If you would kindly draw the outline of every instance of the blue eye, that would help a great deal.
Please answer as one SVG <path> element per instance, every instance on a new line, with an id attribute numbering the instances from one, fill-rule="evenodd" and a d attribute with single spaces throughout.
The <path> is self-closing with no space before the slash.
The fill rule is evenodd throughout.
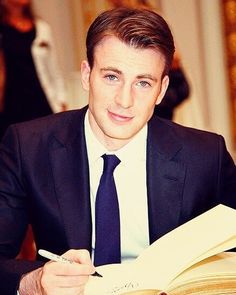
<path id="1" fill-rule="evenodd" d="M 118 78 L 114 75 L 107 75 L 104 77 L 110 81 L 116 81 L 117 79 Z"/>
<path id="2" fill-rule="evenodd" d="M 142 87 L 146 88 L 151 86 L 151 84 L 149 82 L 145 81 L 139 81 L 137 84 Z"/>

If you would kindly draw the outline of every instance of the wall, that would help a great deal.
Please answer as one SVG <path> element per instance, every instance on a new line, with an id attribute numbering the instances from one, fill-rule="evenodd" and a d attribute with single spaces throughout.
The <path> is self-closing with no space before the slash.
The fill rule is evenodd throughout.
<path id="1" fill-rule="evenodd" d="M 160 0 L 162 9 L 172 26 L 182 57 L 183 63 L 190 80 L 192 92 L 191 99 L 177 112 L 176 121 L 191 126 L 216 132 L 224 135 L 229 149 L 233 154 L 232 132 L 230 124 L 229 107 L 229 96 L 227 86 L 225 66 L 224 53 L 220 0 Z"/>

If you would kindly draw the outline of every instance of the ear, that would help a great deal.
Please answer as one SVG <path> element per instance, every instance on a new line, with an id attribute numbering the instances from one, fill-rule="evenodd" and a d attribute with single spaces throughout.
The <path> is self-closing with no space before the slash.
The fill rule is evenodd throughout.
<path id="1" fill-rule="evenodd" d="M 156 105 L 160 104 L 165 94 L 169 84 L 169 76 L 167 75 L 165 75 L 163 79 L 162 79 L 160 92 L 158 96 L 156 101 Z"/>
<path id="2" fill-rule="evenodd" d="M 81 80 L 83 88 L 88 91 L 89 89 L 89 81 L 91 69 L 90 68 L 88 61 L 84 60 L 83 60 L 81 64 Z"/>

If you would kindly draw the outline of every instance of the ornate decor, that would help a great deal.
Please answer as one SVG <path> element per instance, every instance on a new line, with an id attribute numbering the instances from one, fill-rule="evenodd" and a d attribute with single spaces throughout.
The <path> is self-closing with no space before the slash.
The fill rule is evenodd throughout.
<path id="1" fill-rule="evenodd" d="M 225 37 L 226 56 L 227 62 L 227 67 L 229 86 L 229 90 L 231 101 L 232 108 L 233 128 L 233 133 L 235 148 L 236 146 L 236 0 L 222 0 L 222 7 L 224 27 Z"/>

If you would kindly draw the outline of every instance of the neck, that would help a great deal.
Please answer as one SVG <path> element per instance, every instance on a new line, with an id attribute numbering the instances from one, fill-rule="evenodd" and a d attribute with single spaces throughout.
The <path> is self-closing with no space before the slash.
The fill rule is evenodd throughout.
<path id="1" fill-rule="evenodd" d="M 125 146 L 125 145 L 129 143 L 130 140 L 128 139 L 123 140 L 113 139 L 114 138 L 108 139 L 106 137 L 102 143 L 104 144 L 107 150 L 111 152 L 112 151 L 116 151 L 120 149 Z"/>

